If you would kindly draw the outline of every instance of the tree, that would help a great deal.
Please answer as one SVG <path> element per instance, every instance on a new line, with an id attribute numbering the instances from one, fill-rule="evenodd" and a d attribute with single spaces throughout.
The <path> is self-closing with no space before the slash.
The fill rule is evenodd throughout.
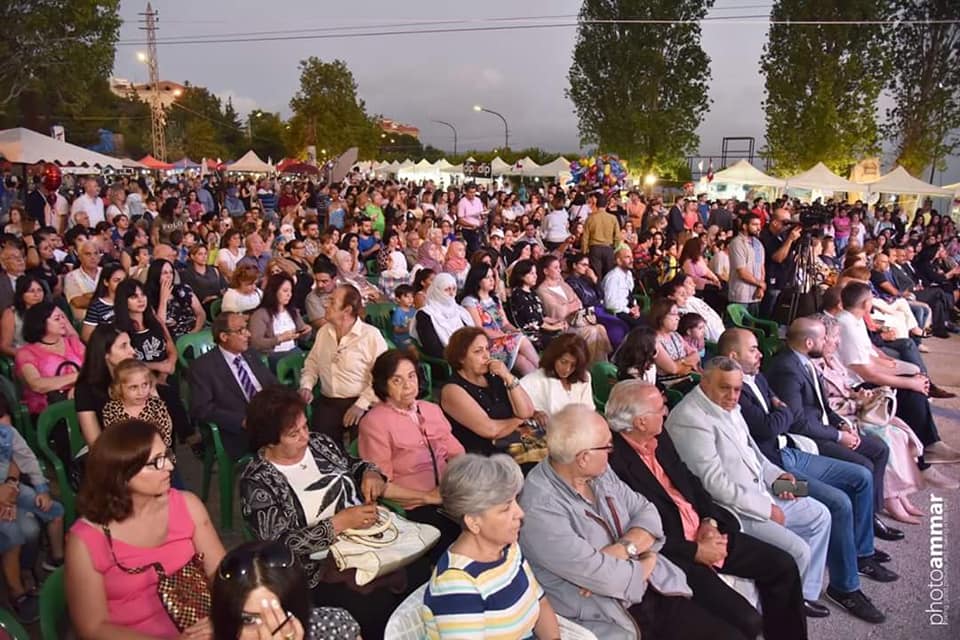
<path id="1" fill-rule="evenodd" d="M 204 157 L 224 159 L 241 154 L 249 148 L 245 127 L 238 122 L 238 116 L 230 103 L 225 110 L 218 97 L 205 88 L 184 83 L 184 90 L 166 111 L 166 132 L 168 143 L 168 157 L 175 159 L 186 156 L 198 162 Z"/>
<path id="2" fill-rule="evenodd" d="M 685 164 L 685 156 L 698 148 L 699 140 L 696 131 L 710 102 L 707 93 L 710 60 L 700 45 L 700 26 L 695 22 L 673 25 L 590 22 L 599 20 L 656 19 L 698 20 L 704 17 L 714 0 L 585 0 L 580 12 L 580 23 L 569 75 L 568 97 L 573 101 L 578 118 L 581 144 L 598 146 L 601 151 L 616 153 L 644 171 L 670 172 Z"/>
<path id="3" fill-rule="evenodd" d="M 882 26 L 833 24 L 793 25 L 780 23 L 771 25 L 761 64 L 765 78 L 765 105 L 767 154 L 773 160 L 774 172 L 783 175 L 801 172 L 821 161 L 834 171 L 843 173 L 865 156 L 880 152 L 879 133 L 876 117 L 877 102 L 887 71 L 884 47 L 901 45 L 884 42 Z M 882 20 L 888 15 L 888 0 L 777 0 L 770 15 L 778 21 L 795 20 L 846 21 L 857 20 Z"/>
<path id="4" fill-rule="evenodd" d="M 300 62 L 300 88 L 289 103 L 293 112 L 288 139 L 292 150 L 301 150 L 309 145 L 327 149 L 329 157 L 334 157 L 354 146 L 359 147 L 361 158 L 376 156 L 379 149 L 381 132 L 373 119 L 366 113 L 365 102 L 357 96 L 357 85 L 351 72 L 343 61 L 324 62 L 314 56 Z"/>
<path id="5" fill-rule="evenodd" d="M 51 114 L 78 113 L 91 104 L 88 87 L 97 80 L 106 80 L 113 67 L 115 48 L 121 22 L 118 12 L 119 0 L 4 0 L 0 5 L 0 23 L 3 27 L 3 34 L 0 38 L 0 116 L 40 128 L 44 123 L 36 123 L 37 119 Z"/>
<path id="6" fill-rule="evenodd" d="M 265 161 L 271 158 L 276 162 L 287 155 L 285 142 L 286 134 L 286 125 L 277 113 L 270 113 L 262 111 L 257 111 L 255 116 L 251 118 L 250 125 L 251 140 L 248 145 Z"/>
<path id="7" fill-rule="evenodd" d="M 919 175 L 927 165 L 945 169 L 944 160 L 960 149 L 960 136 L 950 134 L 960 128 L 960 24 L 909 24 L 901 21 L 891 32 L 889 40 L 897 43 L 891 50 L 893 71 L 890 76 L 889 90 L 894 100 L 894 106 L 886 111 L 888 121 L 884 129 L 886 134 L 896 142 L 897 163 L 914 175 Z M 955 0 L 892 0 L 897 20 L 931 21 L 957 19 L 957 6 Z"/>
<path id="8" fill-rule="evenodd" d="M 418 160 L 424 157 L 424 147 L 418 138 L 408 134 L 399 134 L 381 133 L 378 153 L 376 158 L 386 161 L 390 161 L 397 160 L 402 161 L 407 158 Z"/>

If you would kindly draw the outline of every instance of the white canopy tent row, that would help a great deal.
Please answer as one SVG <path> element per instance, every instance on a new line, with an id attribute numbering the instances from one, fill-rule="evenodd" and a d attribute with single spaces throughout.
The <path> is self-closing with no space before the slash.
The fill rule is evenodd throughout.
<path id="1" fill-rule="evenodd" d="M 22 127 L 0 131 L 0 158 L 13 164 L 30 165 L 47 162 L 54 163 L 63 167 L 82 167 L 87 169 L 86 173 L 99 173 L 104 169 L 120 170 L 125 166 L 122 160 L 80 147 Z"/>
<path id="2" fill-rule="evenodd" d="M 898 166 L 890 172 L 874 180 L 861 183 L 870 193 L 903 194 L 913 194 L 926 196 L 950 198 L 955 194 L 952 190 L 927 183 L 910 175 L 903 167 Z"/>
<path id="3" fill-rule="evenodd" d="M 258 155 L 251 149 L 235 162 L 228 164 L 226 168 L 228 172 L 252 173 L 265 174 L 273 173 L 275 170 L 274 166 L 260 159 Z"/>

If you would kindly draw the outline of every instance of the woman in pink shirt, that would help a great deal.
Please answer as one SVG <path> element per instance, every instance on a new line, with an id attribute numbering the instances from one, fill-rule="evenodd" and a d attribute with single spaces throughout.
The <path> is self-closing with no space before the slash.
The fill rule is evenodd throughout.
<path id="1" fill-rule="evenodd" d="M 93 640 L 132 637 L 147 639 L 188 638 L 208 640 L 213 638 L 207 611 L 190 619 L 182 635 L 158 594 L 159 569 L 171 576 L 194 561 L 209 580 L 226 552 L 202 502 L 192 494 L 171 489 L 170 480 L 175 458 L 151 423 L 131 419 L 104 431 L 90 448 L 86 476 L 76 503 L 81 519 L 74 523 L 66 542 L 65 579 L 69 613 L 78 637 Z"/>
<path id="2" fill-rule="evenodd" d="M 63 311 L 51 302 L 41 302 L 28 309 L 25 313 L 22 333 L 25 344 L 17 350 L 15 360 L 16 374 L 24 381 L 23 396 L 30 413 L 35 416 L 43 412 L 50 400 L 57 396 L 65 400 L 67 396 L 72 397 L 78 374 L 84 359 L 85 347 L 71 327 Z"/>
<path id="3" fill-rule="evenodd" d="M 460 534 L 460 526 L 437 510 L 440 505 L 439 482 L 449 460 L 464 453 L 464 447 L 452 434 L 452 428 L 438 405 L 417 399 L 420 393 L 419 366 L 414 354 L 398 350 L 390 350 L 380 355 L 374 364 L 372 372 L 372 388 L 381 401 L 364 416 L 359 425 L 359 449 L 361 458 L 376 465 L 402 495 L 396 496 L 409 519 L 435 526 L 441 531 L 441 539 L 432 551 L 438 558 Z"/>

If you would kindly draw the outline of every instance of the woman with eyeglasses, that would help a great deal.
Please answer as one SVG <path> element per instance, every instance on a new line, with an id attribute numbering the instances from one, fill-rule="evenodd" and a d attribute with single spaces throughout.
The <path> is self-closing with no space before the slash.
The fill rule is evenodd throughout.
<path id="1" fill-rule="evenodd" d="M 286 640 L 360 640 L 360 627 L 347 611 L 338 608 L 313 606 L 304 573 L 289 548 L 275 541 L 246 543 L 228 553 L 221 562 L 215 575 L 211 589 L 211 620 L 215 639 L 260 640 L 267 638 L 280 638 Z"/>
<path id="2" fill-rule="evenodd" d="M 204 617 L 180 632 L 157 591 L 161 575 L 178 576 L 188 563 L 194 563 L 207 577 L 212 577 L 225 551 L 203 503 L 195 495 L 170 488 L 175 458 L 151 423 L 131 419 L 105 430 L 90 448 L 85 480 L 78 495 L 77 506 L 80 519 L 74 523 L 66 540 L 65 581 L 69 614 L 77 636 L 86 640 L 104 640 L 126 637 L 153 639 L 180 638 L 212 639 L 210 620 Z"/>
<path id="3" fill-rule="evenodd" d="M 654 360 L 657 367 L 657 382 L 669 387 L 681 385 L 690 389 L 693 385 L 688 374 L 700 371 L 700 357 L 697 351 L 688 345 L 677 331 L 680 316 L 676 302 L 667 298 L 658 298 L 653 301 L 649 314 L 649 324 L 655 329 L 657 348 Z"/>

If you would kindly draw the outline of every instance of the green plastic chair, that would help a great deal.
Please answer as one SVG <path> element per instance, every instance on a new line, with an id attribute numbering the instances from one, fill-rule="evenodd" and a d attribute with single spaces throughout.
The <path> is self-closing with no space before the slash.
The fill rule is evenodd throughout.
<path id="1" fill-rule="evenodd" d="M 42 640 L 58 640 L 66 636 L 61 630 L 67 614 L 68 606 L 65 590 L 64 577 L 64 568 L 60 567 L 47 576 L 40 589 L 39 598 L 40 636 Z"/>
<path id="2" fill-rule="evenodd" d="M 683 393 L 676 389 L 666 389 L 666 395 L 667 405 L 669 409 L 673 409 L 684 397 Z"/>
<path id="3" fill-rule="evenodd" d="M 297 389 L 299 385 L 302 371 L 307 354 L 303 352 L 297 352 L 285 356 L 277 362 L 276 375 L 279 382 L 284 385 Z"/>
<path id="4" fill-rule="evenodd" d="M 617 368 L 613 363 L 602 361 L 593 364 L 590 369 L 592 391 L 595 407 L 598 412 L 602 414 L 605 409 L 605 405 L 613 386 L 617 383 Z"/>
<path id="5" fill-rule="evenodd" d="M 430 367 L 438 369 L 441 374 L 438 378 L 445 380 L 452 378 L 453 372 L 452 368 L 448 362 L 444 359 L 431 356 L 425 352 L 420 344 L 413 339 L 411 342 L 417 350 L 420 361 L 429 365 Z"/>
<path id="6" fill-rule="evenodd" d="M 79 426 L 74 400 L 65 400 L 50 405 L 39 415 L 37 426 L 37 443 L 40 454 L 53 466 L 59 489 L 59 498 L 64 507 L 65 515 L 65 528 L 69 528 L 76 518 L 75 503 L 75 496 L 68 479 L 66 466 L 51 448 L 50 441 L 53 430 L 63 423 L 67 424 L 69 444 L 71 455 L 75 456 L 86 444 Z"/>
<path id="7" fill-rule="evenodd" d="M 30 640 L 30 635 L 16 618 L 13 613 L 6 609 L 0 609 L 0 628 L 13 640 Z"/>
<path id="8" fill-rule="evenodd" d="M 774 338 L 779 339 L 779 326 L 775 321 L 757 318 L 750 314 L 745 305 L 737 303 L 732 303 L 727 305 L 727 313 L 733 322 L 735 326 L 753 331 L 760 337 Z"/>
<path id="9" fill-rule="evenodd" d="M 405 509 L 391 499 L 381 498 L 380 503 L 401 516 L 406 516 Z M 360 458 L 359 450 L 358 439 L 353 439 L 348 445 L 346 449 L 347 454 L 355 458 Z"/>
<path id="10" fill-rule="evenodd" d="M 386 339 L 392 340 L 392 323 L 391 316 L 394 305 L 389 303 L 369 303 L 365 306 L 366 322 L 377 328 Z"/>
<path id="11" fill-rule="evenodd" d="M 0 392 L 4 395 L 11 412 L 11 419 L 15 428 L 19 431 L 33 451 L 37 451 L 37 436 L 28 410 L 25 404 L 19 400 L 20 395 L 13 379 L 0 375 Z"/>
<path id="12" fill-rule="evenodd" d="M 237 460 L 233 460 L 226 451 L 223 445 L 218 426 L 214 423 L 204 423 L 201 427 L 201 432 L 204 442 L 204 453 L 201 498 L 205 503 L 208 498 L 214 465 L 217 469 L 221 520 L 221 529 L 232 530 L 233 526 L 233 504 L 235 479 L 238 474 L 252 459 L 252 454 L 246 454 Z"/>
<path id="13" fill-rule="evenodd" d="M 181 370 L 186 370 L 190 363 L 202 355 L 213 349 L 215 345 L 211 331 L 208 327 L 196 333 L 189 333 L 182 336 L 176 341 L 176 345 L 178 356 L 178 364 Z"/>
<path id="14" fill-rule="evenodd" d="M 222 309 L 223 299 L 221 298 L 217 298 L 211 302 L 209 310 L 209 314 L 211 322 L 221 313 Z"/>

